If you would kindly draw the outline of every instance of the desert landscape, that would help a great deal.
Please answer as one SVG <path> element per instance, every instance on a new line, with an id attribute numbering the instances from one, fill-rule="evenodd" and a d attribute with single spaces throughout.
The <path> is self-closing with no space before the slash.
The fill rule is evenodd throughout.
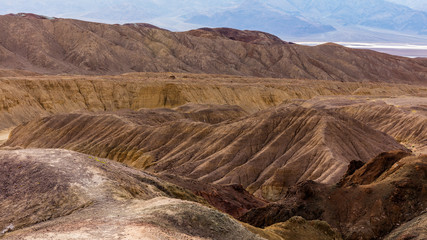
<path id="1" fill-rule="evenodd" d="M 0 155 L 0 239 L 355 239 L 427 239 L 427 59 L 399 57 L 369 50 L 352 49 L 331 43 L 311 47 L 288 42 L 268 33 L 227 28 L 204 28 L 181 32 L 173 32 L 148 24 L 104 24 L 71 19 L 49 18 L 34 14 L 10 14 L 0 16 Z"/>

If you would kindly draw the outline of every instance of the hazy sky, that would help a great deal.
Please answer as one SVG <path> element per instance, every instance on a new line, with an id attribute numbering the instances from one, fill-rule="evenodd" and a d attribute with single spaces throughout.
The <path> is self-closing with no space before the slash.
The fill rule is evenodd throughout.
<path id="1" fill-rule="evenodd" d="M 23 12 L 29 12 L 59 17 L 80 18 L 101 20 L 109 23 L 126 21 L 127 20 L 147 20 L 162 17 L 162 18 L 188 14 L 195 12 L 211 12 L 216 10 L 235 6 L 244 2 L 251 2 L 254 0 L 216 0 L 212 1 L 200 0 L 182 0 L 178 1 L 162 0 L 74 0 L 64 0 L 60 1 L 56 0 L 0 0 L 0 14 Z M 418 10 L 427 10 L 427 0 L 387 0 L 387 1 L 404 4 Z M 283 5 L 286 0 L 266 0 L 270 5 Z M 373 2 L 383 0 L 370 0 Z M 361 0 L 351 0 L 355 2 Z"/>
<path id="2" fill-rule="evenodd" d="M 197 26 L 180 21 L 179 17 L 191 13 L 204 13 L 235 6 L 245 0 L 232 0 L 228 1 L 224 0 L 211 1 L 189 0 L 172 1 L 168 0 L 92 0 L 64 0 L 60 1 L 56 0 L 0 0 L 0 14 L 27 12 L 54 17 L 73 18 L 109 23 L 147 22 L 173 30 L 189 29 Z"/>

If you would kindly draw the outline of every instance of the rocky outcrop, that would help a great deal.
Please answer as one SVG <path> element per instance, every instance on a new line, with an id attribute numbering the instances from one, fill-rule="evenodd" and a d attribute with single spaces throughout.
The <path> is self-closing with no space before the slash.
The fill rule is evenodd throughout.
<path id="1" fill-rule="evenodd" d="M 345 239 L 377 239 L 383 237 L 399 226 L 422 214 L 425 210 L 427 201 L 426 189 L 427 185 L 427 155 L 417 157 L 408 155 L 404 152 L 391 152 L 377 156 L 345 179 L 349 179 L 344 186 L 328 185 L 311 182 L 302 183 L 288 190 L 284 198 L 278 202 L 265 207 L 251 210 L 239 219 L 255 226 L 261 227 L 284 221 L 298 214 L 308 219 L 322 219 L 340 231 Z M 404 226 L 416 228 L 417 223 L 410 222 Z M 396 230 L 393 235 L 400 234 L 401 230 Z"/>
<path id="2" fill-rule="evenodd" d="M 341 240 L 342 238 L 340 233 L 334 229 L 329 226 L 326 222 L 317 220 L 308 221 L 301 217 L 297 216 L 291 218 L 285 222 L 275 224 L 271 226 L 262 229 L 262 231 L 258 228 L 251 226 L 246 225 L 249 230 L 267 239 L 276 240 L 286 240 L 290 239 L 295 240 L 304 240 L 308 239 L 325 240 Z"/>
<path id="3" fill-rule="evenodd" d="M 212 184 L 171 174 L 158 174 L 160 178 L 184 188 L 201 197 L 217 209 L 229 214 L 235 218 L 238 218 L 252 208 L 258 208 L 266 205 L 267 202 L 254 196 L 246 191 L 241 185 L 237 184 L 219 185 L 221 184 Z"/>
<path id="4" fill-rule="evenodd" d="M 349 49 L 332 43 L 313 47 L 282 43 L 276 37 L 263 33 L 221 29 L 192 31 L 176 33 L 140 24 L 114 25 L 87 22 L 69 19 L 48 19 L 41 17 L 31 17 L 19 15 L 0 15 L 0 67 L 10 69 L 23 69 L 41 73 L 58 74 L 70 73 L 75 74 L 116 74 L 128 72 L 181 72 L 240 75 L 266 77 L 281 77 L 299 79 L 312 79 L 346 81 L 365 81 L 427 84 L 427 67 L 424 59 L 418 60 L 388 55 L 372 51 Z M 204 37 L 207 33 L 226 37 Z M 264 45 L 271 42 L 278 43 Z"/>
<path id="5" fill-rule="evenodd" d="M 356 185 L 365 185 L 370 184 L 377 180 L 380 176 L 390 169 L 395 163 L 399 161 L 403 158 L 412 155 L 408 152 L 404 151 L 394 151 L 392 152 L 386 152 L 382 153 L 355 171 L 351 174 L 345 175 L 339 183 L 340 186 L 346 187 Z"/>

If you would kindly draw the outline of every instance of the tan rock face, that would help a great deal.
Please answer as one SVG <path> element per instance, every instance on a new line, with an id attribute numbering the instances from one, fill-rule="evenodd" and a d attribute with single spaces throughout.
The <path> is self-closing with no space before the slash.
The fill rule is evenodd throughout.
<path id="1" fill-rule="evenodd" d="M 305 108 L 295 104 L 288 104 L 255 113 L 245 117 L 235 119 L 231 114 L 229 120 L 214 124 L 198 120 L 208 117 L 205 112 L 195 112 L 189 115 L 178 111 L 161 109 L 157 110 L 124 111 L 116 113 L 82 114 L 67 114 L 48 117 L 33 121 L 15 128 L 5 145 L 10 146 L 53 148 L 65 148 L 116 160 L 132 166 L 155 172 L 171 173 L 213 183 L 228 184 L 241 184 L 250 192 L 257 196 L 276 201 L 285 193 L 288 187 L 305 180 L 312 180 L 323 183 L 336 183 L 346 171 L 348 163 L 352 160 L 366 161 L 384 150 L 405 149 L 390 137 L 350 118 L 325 110 Z M 218 108 L 224 112 L 226 107 L 222 106 Z M 231 113 L 236 107 L 230 106 Z M 195 119 L 194 114 L 199 114 Z"/>
<path id="2" fill-rule="evenodd" d="M 342 238 L 340 233 L 330 227 L 326 222 L 317 220 L 308 221 L 301 217 L 297 216 L 291 218 L 285 222 L 278 223 L 268 227 L 263 228 L 262 230 L 249 225 L 246 225 L 249 230 L 267 239 L 276 240 L 296 239 L 301 240 L 309 239 L 324 240 L 341 240 Z"/>
<path id="3" fill-rule="evenodd" d="M 63 113 L 79 111 L 113 111 L 121 109 L 160 108 L 169 108 L 178 107 L 187 103 L 225 105 L 238 105 L 245 111 L 251 113 L 294 99 L 310 99 L 317 96 L 353 95 L 357 96 L 358 89 L 371 89 L 372 92 L 364 93 L 371 97 L 380 94 L 374 90 L 380 88 L 389 93 L 380 93 L 384 96 L 417 95 L 423 96 L 427 95 L 427 88 L 422 86 L 364 83 L 346 83 L 330 81 L 320 81 L 277 79 L 269 79 L 215 75 L 173 74 L 176 78 L 170 79 L 170 74 L 134 73 L 117 76 L 101 76 L 97 77 L 77 76 L 4 77 L 0 79 L 0 129 L 12 127 L 41 116 L 45 116 L 57 113 Z M 190 111 L 203 111 L 194 109 Z"/>
<path id="4" fill-rule="evenodd" d="M 300 46 L 295 44 L 280 43 L 276 37 L 263 33 L 219 29 L 213 30 L 213 34 L 226 37 L 207 37 L 198 30 L 191 32 L 176 33 L 140 24 L 112 25 L 93 23 L 67 19 L 42 19 L 7 15 L 0 17 L 0 33 L 0 67 L 10 69 L 23 69 L 44 73 L 103 74 L 113 74 L 137 71 L 142 72 L 182 72 L 243 75 L 269 77 L 283 77 L 299 79 L 314 79 L 348 81 L 372 81 L 410 83 L 427 83 L 427 64 L 425 59 L 412 59 L 393 56 L 365 50 L 355 50 L 332 44 L 327 44 L 315 47 Z M 277 44 L 267 44 L 272 42 Z"/>

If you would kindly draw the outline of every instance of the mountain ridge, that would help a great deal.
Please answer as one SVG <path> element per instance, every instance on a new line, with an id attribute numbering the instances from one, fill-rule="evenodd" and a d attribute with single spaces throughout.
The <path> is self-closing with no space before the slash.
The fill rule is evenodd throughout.
<path id="1" fill-rule="evenodd" d="M 336 1 L 285 0 L 281 1 L 273 0 L 264 1 L 250 0 L 216 1 L 212 3 L 193 0 L 185 0 L 178 3 L 162 0 L 125 0 L 110 2 L 99 0 L 89 3 L 81 1 L 74 1 L 70 3 L 61 3 L 51 0 L 34 3 L 26 1 L 16 1 L 12 4 L 4 0 L 0 0 L 3 7 L 1 14 L 13 12 L 29 12 L 40 13 L 41 15 L 74 18 L 91 21 L 110 23 L 147 22 L 168 29 L 176 31 L 187 31 L 191 29 L 205 27 L 224 27 L 255 30 L 269 32 L 291 41 L 301 41 L 303 35 L 312 37 L 311 41 L 343 41 L 349 30 L 356 31 L 361 42 L 371 42 L 383 39 L 388 42 L 393 41 L 404 43 L 409 40 L 413 43 L 423 43 L 427 37 L 425 28 L 426 24 L 427 9 L 420 2 L 405 0 L 376 0 L 372 1 L 362 0 L 352 1 L 348 0 Z M 373 27 L 373 32 L 367 33 L 356 26 Z M 390 34 L 384 34 L 382 30 L 391 30 L 393 38 L 389 39 Z M 221 18 L 215 18 L 212 14 L 224 16 Z M 257 13 L 253 15 L 248 18 L 248 13 Z M 409 38 L 403 36 L 410 34 Z"/>
<path id="2" fill-rule="evenodd" d="M 66 19 L 41 19 L 27 16 L 0 16 L 0 29 L 3 33 L 0 37 L 0 68 L 28 70 L 41 73 L 56 74 L 60 73 L 79 74 L 118 74 L 128 72 L 184 72 L 269 77 L 280 77 L 302 79 L 313 79 L 347 81 L 372 81 L 426 84 L 427 80 L 427 59 L 411 59 L 378 53 L 373 51 L 349 49 L 341 46 L 328 44 L 312 47 L 290 44 L 260 45 L 224 38 L 213 39 L 201 36 L 194 36 L 187 32 L 171 32 L 140 24 L 120 25 L 111 25 Z M 250 32 L 257 40 L 262 35 Z M 246 32 L 233 30 L 241 35 Z"/>

